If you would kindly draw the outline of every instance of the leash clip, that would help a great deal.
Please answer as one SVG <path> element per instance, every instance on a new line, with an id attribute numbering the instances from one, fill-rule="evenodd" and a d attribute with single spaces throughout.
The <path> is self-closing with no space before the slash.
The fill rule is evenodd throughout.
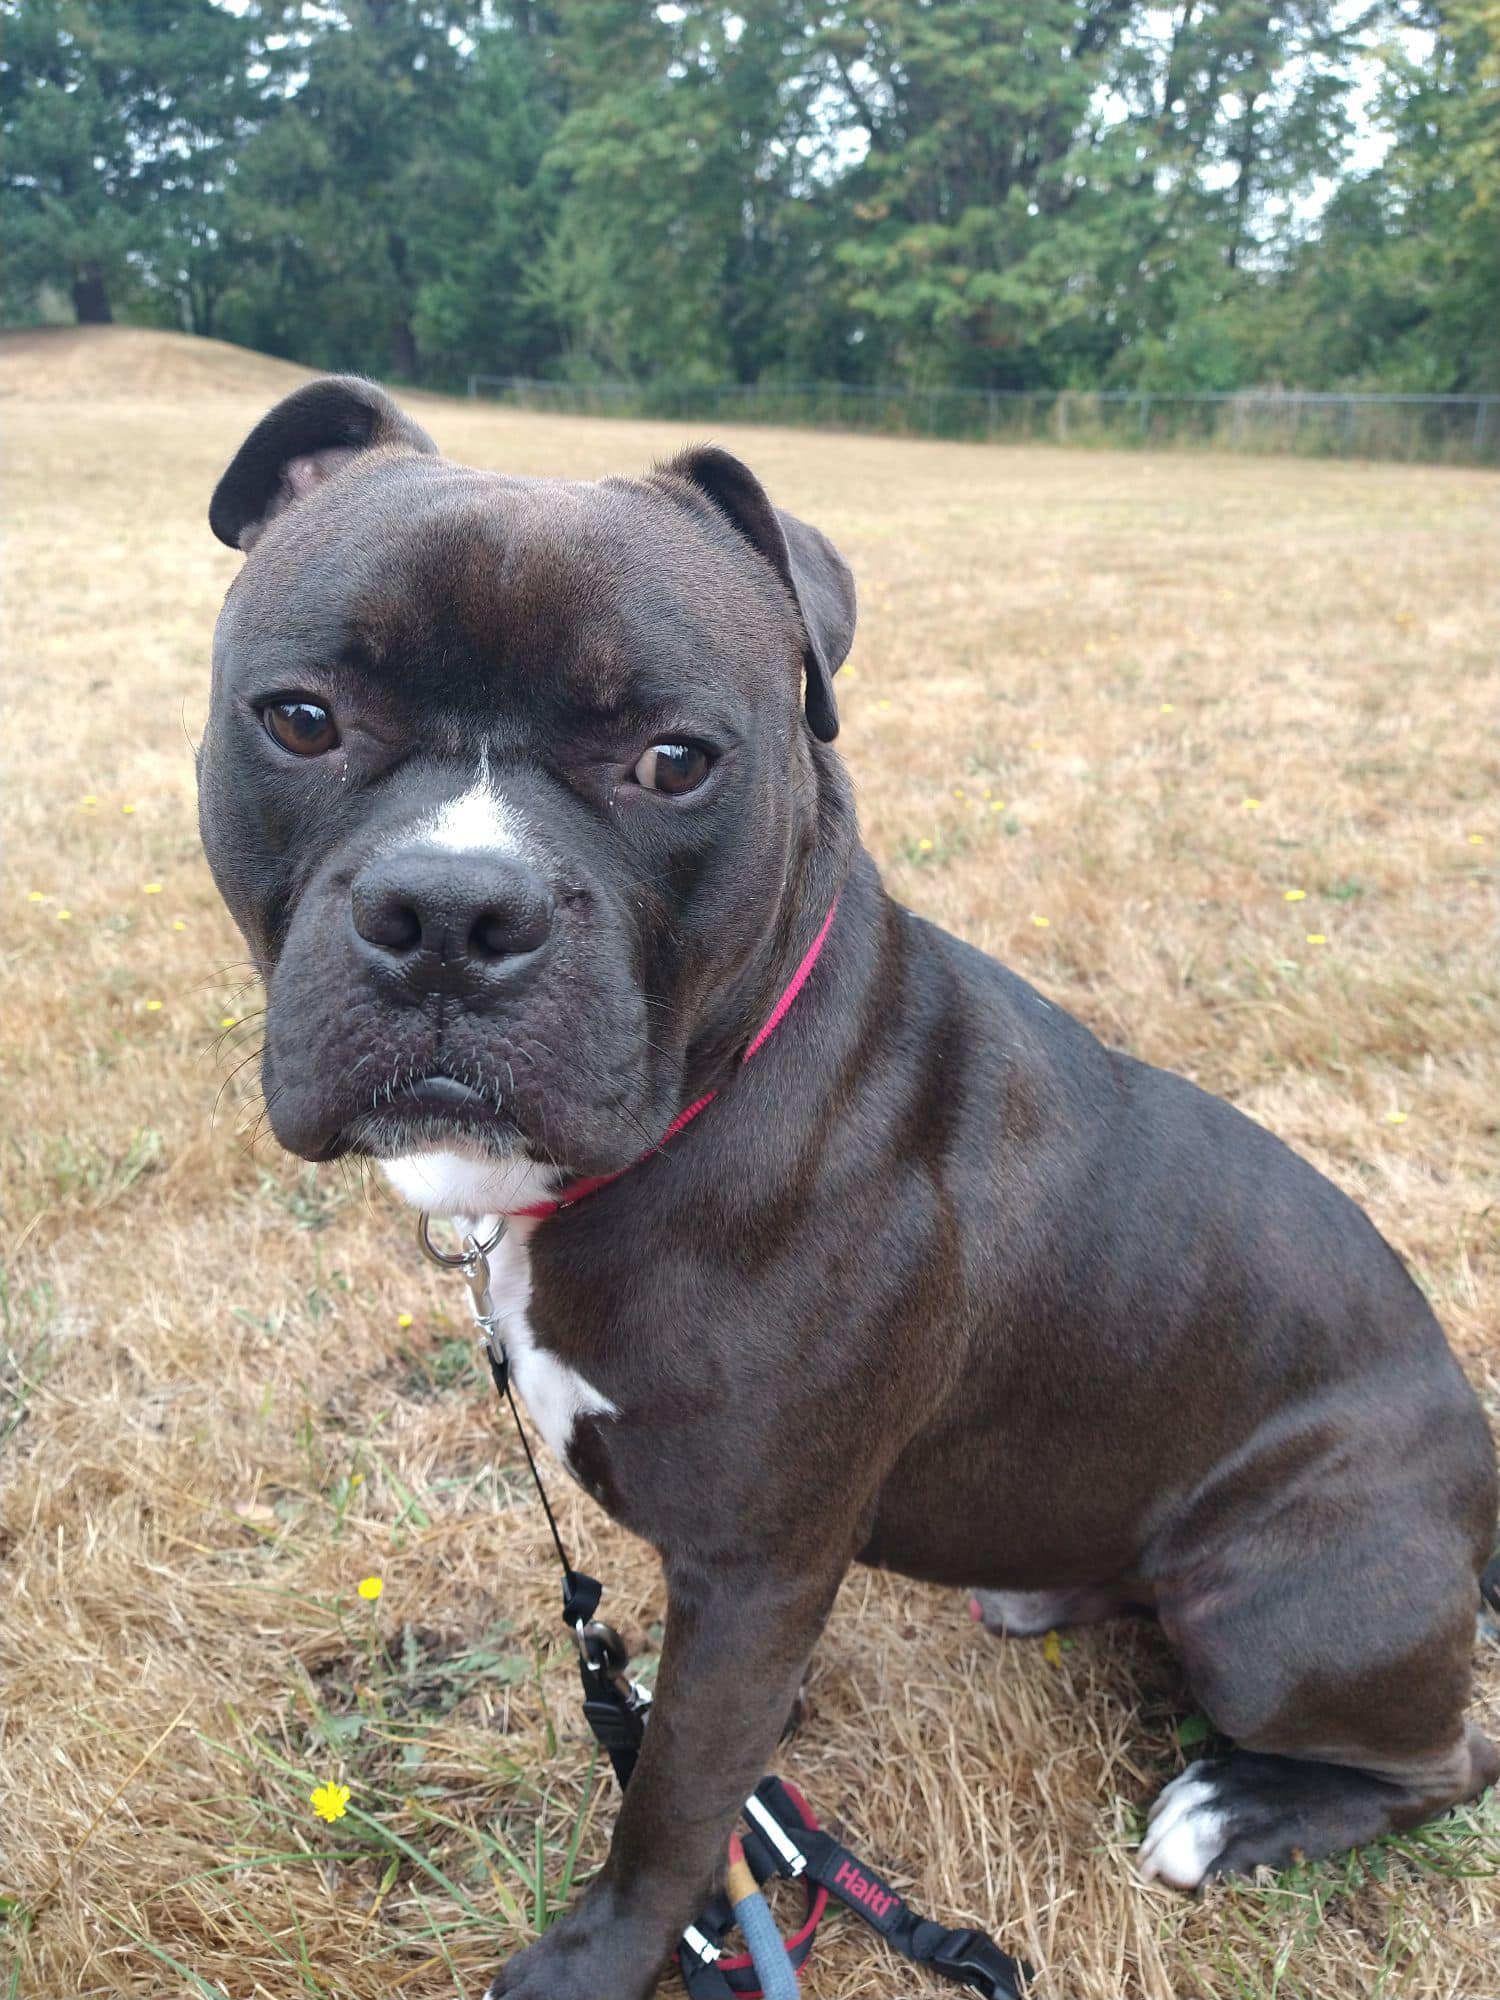
<path id="1" fill-rule="evenodd" d="M 507 1231 L 507 1218 L 498 1216 L 492 1233 L 482 1241 L 469 1230 L 461 1235 L 461 1249 L 456 1253 L 443 1251 L 433 1243 L 430 1232 L 430 1215 L 425 1211 L 419 1215 L 417 1233 L 419 1247 L 426 1258 L 441 1268 L 460 1271 L 469 1292 L 471 1313 L 478 1328 L 497 1387 L 503 1389 L 508 1373 L 508 1362 L 492 1294 L 489 1255 L 501 1242 Z"/>
<path id="2" fill-rule="evenodd" d="M 471 1310 L 493 1371 L 502 1379 L 507 1371 L 507 1356 L 497 1319 L 491 1288 L 491 1270 L 488 1257 L 471 1236 L 464 1238 L 466 1249 L 472 1246 L 472 1251 L 461 1270 L 470 1294 Z"/>

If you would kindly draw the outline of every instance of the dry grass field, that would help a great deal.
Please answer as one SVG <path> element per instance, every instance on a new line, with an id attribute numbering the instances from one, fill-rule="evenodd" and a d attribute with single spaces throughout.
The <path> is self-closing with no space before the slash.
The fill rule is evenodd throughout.
<path id="1" fill-rule="evenodd" d="M 209 538 L 207 493 L 242 433 L 296 371 L 202 343 L 125 332 L 0 340 L 0 413 L 7 435 L 3 1125 L 3 1632 L 0 1996 L 53 2000 L 468 1996 L 601 1859 L 615 1803 L 579 1720 L 543 1521 L 472 1355 L 460 1297 L 415 1258 L 409 1218 L 373 1180 L 304 1168 L 253 1136 L 257 999 L 197 848 L 191 745 L 205 712 L 209 631 L 237 559 Z M 1380 465 L 1021 451 L 748 430 L 724 433 L 784 502 L 832 532 L 860 577 L 863 624 L 840 688 L 866 835 L 896 895 L 1001 956 L 1108 1038 L 1220 1091 L 1301 1149 L 1364 1203 L 1427 1288 L 1491 1414 L 1500 1419 L 1500 1081 L 1496 933 L 1499 484 L 1489 475 Z M 1156 1634 L 1136 1625 L 1001 1646 L 970 1623 L 961 1597 L 857 1572 L 815 1659 L 808 1718 L 783 1763 L 831 1823 L 934 1915 L 984 1924 L 1043 1968 L 1042 2000 L 1323 2000 L 1500 1994 L 1500 1801 L 1374 1851 L 1188 1901 L 1135 1882 L 1130 1855 L 1154 1790 L 1192 1754 L 1192 1708 Z M 667 427 L 518 415 L 412 398 L 445 449 L 483 465 L 577 475 L 636 469 L 682 441 Z M 558 1476 L 564 1528 L 645 1655 L 660 1638 L 654 1562 Z M 835 1914 L 806 1985 L 811 2000 L 944 1991 Z M 1480 1643 L 1478 1707 L 1500 1731 L 1500 1646 Z M 350 1787 L 348 1816 L 325 1827 L 307 1796 L 329 1778 Z"/>

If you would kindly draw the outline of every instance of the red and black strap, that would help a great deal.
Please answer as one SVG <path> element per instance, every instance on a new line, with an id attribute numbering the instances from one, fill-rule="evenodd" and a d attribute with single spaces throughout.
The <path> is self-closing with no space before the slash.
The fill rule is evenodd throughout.
<path id="1" fill-rule="evenodd" d="M 795 1863 L 765 1837 L 747 1811 L 743 1846 L 759 1883 L 778 1873 L 804 1881 L 807 1891 L 807 1913 L 800 1928 L 785 1944 L 794 1966 L 800 1967 L 809 1953 L 830 1895 L 836 1897 L 880 1934 L 893 1949 L 958 1984 L 966 1985 L 991 2000 L 1021 2000 L 1032 1974 L 1029 1966 L 1005 1953 L 989 1936 L 972 1928 L 950 1929 L 917 1914 L 890 1884 L 817 1825 L 800 1791 L 773 1776 L 758 1785 L 755 1796 L 772 1815 L 796 1857 Z M 733 1923 L 733 1911 L 721 1895 L 709 1905 L 693 1929 L 713 1955 L 695 1950 L 688 1939 L 677 1959 L 691 2000 L 759 2000 L 760 1990 L 749 1956 L 726 1957 L 721 1942 Z"/>
<path id="2" fill-rule="evenodd" d="M 691 2000 L 761 2000 L 761 1991 L 750 1954 L 727 1954 L 722 1941 L 735 1925 L 735 1914 L 728 1898 L 722 1892 L 712 1898 L 675 1955 Z M 796 1787 L 770 1776 L 757 1787 L 756 1796 L 797 1847 L 818 1828 L 807 1802 Z M 807 1891 L 803 1918 L 796 1931 L 783 1941 L 793 1967 L 800 1970 L 809 1955 L 829 1900 L 829 1890 L 804 1869 L 800 1876 Z M 747 1812 L 741 1839 L 745 1857 L 758 1884 L 763 1885 L 775 1875 L 791 1876 L 791 1866 Z"/>

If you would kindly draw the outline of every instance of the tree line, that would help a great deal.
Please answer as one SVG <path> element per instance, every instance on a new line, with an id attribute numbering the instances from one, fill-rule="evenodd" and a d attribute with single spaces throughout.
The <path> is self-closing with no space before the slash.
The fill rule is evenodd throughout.
<path id="1" fill-rule="evenodd" d="M 995 388 L 1130 387 L 1164 392 L 1263 385 L 1460 392 L 1500 388 L 1500 0 L 1178 0 L 1168 7 L 1127 0 L 676 0 L 0 0 L 0 307 L 7 322 L 120 319 L 182 327 L 309 363 L 444 386 L 473 370 L 580 380 L 831 381 Z"/>

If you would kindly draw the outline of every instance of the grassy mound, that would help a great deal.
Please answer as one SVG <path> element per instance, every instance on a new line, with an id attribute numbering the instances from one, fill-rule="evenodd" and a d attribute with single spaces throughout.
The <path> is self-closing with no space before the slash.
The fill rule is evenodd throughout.
<path id="1" fill-rule="evenodd" d="M 247 396 L 272 399 L 293 389 L 310 371 L 229 343 L 171 331 L 127 326 L 36 327 L 0 332 L 0 396 L 36 401 L 115 400 L 156 400 L 176 402 L 191 399 Z"/>

